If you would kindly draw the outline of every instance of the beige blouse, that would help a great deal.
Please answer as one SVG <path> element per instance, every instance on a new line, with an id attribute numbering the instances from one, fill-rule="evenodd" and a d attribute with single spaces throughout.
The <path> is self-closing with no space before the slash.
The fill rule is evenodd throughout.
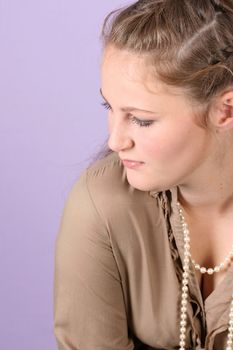
<path id="1" fill-rule="evenodd" d="M 133 188 L 127 181 L 125 170 L 116 152 L 95 163 L 83 172 L 69 193 L 65 206 L 56 243 L 54 293 L 54 330 L 59 350 L 110 350 L 179 349 L 179 334 L 180 286 L 182 272 L 183 250 L 183 235 L 176 203 L 177 197 L 177 187 L 164 192 L 142 191 Z M 231 266 L 224 279 L 208 297 L 203 301 L 193 266 L 190 274 L 187 337 L 187 349 L 225 349 L 230 305 L 233 288 L 233 266 Z"/>

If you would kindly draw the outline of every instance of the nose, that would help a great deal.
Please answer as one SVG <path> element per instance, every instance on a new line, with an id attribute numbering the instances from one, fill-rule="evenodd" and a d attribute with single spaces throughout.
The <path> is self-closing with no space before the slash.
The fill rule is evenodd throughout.
<path id="1" fill-rule="evenodd" d="M 133 139 L 132 139 L 123 125 L 119 125 L 118 123 L 114 123 L 114 125 L 111 125 L 109 128 L 109 132 L 108 145 L 110 149 L 116 152 L 119 152 L 124 150 L 129 149 L 133 147 L 134 143 Z"/>

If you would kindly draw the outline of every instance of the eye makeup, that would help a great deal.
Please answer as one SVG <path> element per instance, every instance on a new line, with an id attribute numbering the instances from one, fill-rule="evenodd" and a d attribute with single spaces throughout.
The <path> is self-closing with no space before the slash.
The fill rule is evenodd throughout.
<path id="1" fill-rule="evenodd" d="M 148 127 L 154 123 L 154 120 L 141 120 L 132 115 L 130 115 L 130 120 L 134 123 L 140 126 L 141 127 Z M 106 102 L 102 102 L 101 105 L 107 110 L 111 110 L 111 106 Z"/>

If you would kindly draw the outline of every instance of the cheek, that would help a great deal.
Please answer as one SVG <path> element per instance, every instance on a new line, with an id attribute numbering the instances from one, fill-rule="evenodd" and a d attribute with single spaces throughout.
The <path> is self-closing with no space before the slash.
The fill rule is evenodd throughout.
<path id="1" fill-rule="evenodd" d="M 176 128 L 172 128 L 172 130 L 167 130 L 164 132 L 158 132 L 157 136 L 142 139 L 144 151 L 148 157 L 152 157 L 156 160 L 167 161 L 179 157 L 179 158 L 189 156 L 192 152 L 197 151 L 201 148 L 202 141 L 203 137 L 202 133 L 198 133 L 193 131 L 193 129 L 180 130 Z"/>

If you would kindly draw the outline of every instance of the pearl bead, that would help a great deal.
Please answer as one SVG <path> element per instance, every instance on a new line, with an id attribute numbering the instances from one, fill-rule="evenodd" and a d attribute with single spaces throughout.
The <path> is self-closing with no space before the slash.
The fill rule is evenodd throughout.
<path id="1" fill-rule="evenodd" d="M 180 329 L 181 333 L 185 333 L 186 332 L 186 328 L 184 327 L 182 325 Z"/>
<path id="2" fill-rule="evenodd" d="M 183 277 L 187 278 L 189 275 L 187 272 L 183 272 Z"/>
<path id="3" fill-rule="evenodd" d="M 188 279 L 186 278 L 185 277 L 182 281 L 183 286 L 184 285 L 187 285 L 188 283 Z"/>
<path id="4" fill-rule="evenodd" d="M 181 308 L 181 312 L 184 313 L 187 311 L 187 307 L 186 306 L 182 306 Z"/>
<path id="5" fill-rule="evenodd" d="M 206 273 L 207 269 L 205 267 L 201 267 L 200 270 L 201 273 Z"/>

